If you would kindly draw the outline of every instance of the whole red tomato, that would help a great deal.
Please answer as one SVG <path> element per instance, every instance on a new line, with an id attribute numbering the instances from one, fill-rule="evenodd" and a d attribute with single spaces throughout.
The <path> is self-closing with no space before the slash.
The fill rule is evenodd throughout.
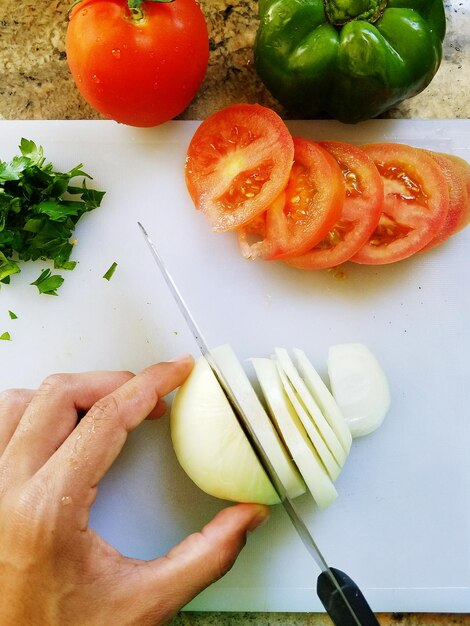
<path id="1" fill-rule="evenodd" d="M 208 65 L 209 47 L 207 26 L 197 0 L 177 0 L 165 2 L 129 0 L 134 8 L 129 8 L 127 0 L 82 0 L 71 10 L 66 39 L 67 58 L 72 75 L 79 90 L 88 103 L 102 114 L 119 122 L 135 126 L 154 126 L 171 119 L 182 112 L 194 97 L 204 77 Z"/>

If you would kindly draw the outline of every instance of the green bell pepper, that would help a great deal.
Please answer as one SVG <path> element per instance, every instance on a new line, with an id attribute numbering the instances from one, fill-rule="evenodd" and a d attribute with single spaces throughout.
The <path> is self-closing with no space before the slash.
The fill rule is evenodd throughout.
<path id="1" fill-rule="evenodd" d="M 377 116 L 394 105 L 420 92 L 429 84 L 440 65 L 445 28 L 445 16 L 443 0 L 259 0 L 260 23 L 256 37 L 254 55 L 257 72 L 272 95 L 289 110 L 304 117 L 314 117 L 324 113 L 343 122 L 353 123 Z"/>

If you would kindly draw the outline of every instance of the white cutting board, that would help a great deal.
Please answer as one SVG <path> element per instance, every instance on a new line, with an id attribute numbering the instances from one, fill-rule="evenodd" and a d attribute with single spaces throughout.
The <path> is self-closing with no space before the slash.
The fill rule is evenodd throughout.
<path id="1" fill-rule="evenodd" d="M 22 136 L 40 143 L 57 168 L 69 168 L 81 162 L 94 177 L 93 185 L 107 191 L 102 207 L 82 219 L 77 230 L 76 269 L 67 275 L 58 297 L 41 296 L 29 284 L 46 264 L 30 264 L 0 291 L 0 332 L 9 331 L 13 340 L 0 342 L 0 387 L 36 386 L 48 373 L 110 368 L 138 370 L 150 363 L 197 350 L 135 224 L 139 218 L 151 234 L 210 345 L 230 342 L 241 358 L 269 355 L 275 346 L 304 348 L 323 375 L 328 347 L 337 342 L 364 341 L 382 362 L 390 380 L 393 404 L 382 429 L 356 442 L 337 484 L 340 497 L 326 512 L 317 512 L 307 500 L 303 505 L 313 533 L 329 562 L 355 578 L 376 611 L 470 612 L 470 376 L 469 296 L 470 228 L 436 250 L 392 266 L 375 268 L 345 266 L 346 279 L 338 280 L 332 272 L 301 272 L 280 263 L 248 262 L 240 256 L 233 234 L 213 234 L 204 218 L 194 210 L 185 188 L 183 171 L 185 151 L 197 122 L 173 122 L 152 130 L 133 129 L 109 122 L 0 122 L 0 159 L 12 157 Z M 172 453 L 166 417 L 158 423 L 146 423 L 132 435 L 120 458 L 102 484 L 92 516 L 92 525 L 125 554 L 148 559 L 163 553 L 188 533 L 198 529 L 226 504 L 201 493 L 181 471 Z M 278 506 L 269 522 L 253 535 L 232 572 L 190 604 L 192 610 L 322 611 L 315 592 L 317 569 L 282 511 Z M 315 139 L 341 139 L 354 142 L 397 141 L 460 155 L 470 161 L 470 121 L 376 121 L 348 127 L 332 122 L 295 122 L 290 125 L 294 133 Z M 110 283 L 101 277 L 114 260 L 119 265 Z M 8 309 L 17 313 L 18 320 L 9 320 Z"/>

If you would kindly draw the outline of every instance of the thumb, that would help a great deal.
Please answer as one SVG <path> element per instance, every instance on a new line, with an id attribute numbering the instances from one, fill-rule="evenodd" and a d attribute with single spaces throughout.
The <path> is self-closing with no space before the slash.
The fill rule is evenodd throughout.
<path id="1" fill-rule="evenodd" d="M 200 531 L 189 536 L 173 548 L 163 557 L 157 559 L 151 563 L 154 598 L 156 592 L 165 603 L 163 608 L 160 603 L 159 610 L 170 616 L 178 611 L 201 591 L 220 578 L 229 571 L 246 542 L 247 533 L 254 530 L 269 518 L 270 511 L 267 506 L 256 504 L 239 504 L 222 510 Z"/>

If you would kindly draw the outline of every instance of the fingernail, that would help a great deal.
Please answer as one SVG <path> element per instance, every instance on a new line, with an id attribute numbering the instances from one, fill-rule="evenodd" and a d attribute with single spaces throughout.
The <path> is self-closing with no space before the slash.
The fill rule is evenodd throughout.
<path id="1" fill-rule="evenodd" d="M 252 532 L 258 528 L 263 524 L 270 518 L 271 512 L 268 507 L 263 505 L 264 506 L 260 506 L 259 510 L 251 522 L 248 528 L 248 532 Z"/>
<path id="2" fill-rule="evenodd" d="M 187 360 L 193 358 L 191 354 L 187 353 L 171 359 L 170 358 L 169 362 L 178 362 Z"/>

